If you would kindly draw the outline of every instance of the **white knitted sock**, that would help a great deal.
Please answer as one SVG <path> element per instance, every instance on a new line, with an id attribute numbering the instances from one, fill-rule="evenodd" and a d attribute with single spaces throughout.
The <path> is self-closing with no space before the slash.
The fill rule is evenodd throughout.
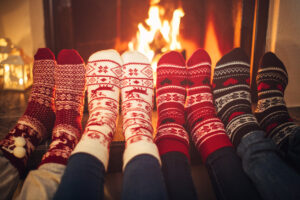
<path id="1" fill-rule="evenodd" d="M 88 60 L 86 76 L 87 80 L 88 105 L 89 113 L 89 117 L 83 136 L 78 144 L 72 154 L 83 152 L 93 155 L 101 161 L 107 170 L 109 155 L 109 147 L 113 137 L 116 127 L 116 121 L 119 110 L 119 103 L 120 83 L 122 60 L 118 52 L 114 50 L 102 50 L 104 51 L 99 51 L 91 55 Z"/>
<path id="2" fill-rule="evenodd" d="M 123 169 L 125 169 L 127 163 L 136 156 L 142 154 L 149 154 L 155 157 L 160 161 L 158 150 L 156 146 L 153 142 L 153 130 L 151 118 L 152 118 L 153 98 L 153 72 L 150 64 L 147 58 L 142 54 L 136 51 L 127 51 L 122 55 L 123 61 L 121 90 L 122 100 L 123 124 L 123 132 L 125 136 L 126 144 L 126 148 L 123 157 Z"/>

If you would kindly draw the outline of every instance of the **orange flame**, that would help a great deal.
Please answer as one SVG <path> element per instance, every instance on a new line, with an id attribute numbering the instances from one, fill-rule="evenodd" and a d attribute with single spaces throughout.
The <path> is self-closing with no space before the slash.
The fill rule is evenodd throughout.
<path id="1" fill-rule="evenodd" d="M 171 22 L 167 20 L 162 20 L 160 16 L 163 13 L 165 13 L 165 9 L 158 6 L 159 0 L 154 1 L 152 0 L 151 5 L 148 12 L 148 17 L 145 21 L 149 28 L 145 28 L 143 24 L 141 23 L 138 24 L 138 31 L 135 38 L 131 41 L 128 45 L 129 50 L 137 50 L 142 53 L 146 55 L 151 62 L 152 60 L 152 67 L 155 73 L 158 57 L 155 57 L 155 49 L 150 45 L 158 39 L 158 35 L 161 35 L 162 38 L 158 48 L 161 53 L 171 50 L 177 50 L 181 49 L 181 44 L 179 40 L 179 33 L 180 21 L 184 14 L 183 9 L 179 8 L 174 11 Z"/>
<path id="2" fill-rule="evenodd" d="M 205 41 L 204 48 L 207 51 L 211 58 L 212 63 L 211 77 L 211 81 L 213 76 L 215 66 L 217 61 L 221 58 L 222 54 L 219 48 L 218 43 L 217 37 L 215 31 L 214 25 L 212 20 L 209 20 L 206 31 Z"/>

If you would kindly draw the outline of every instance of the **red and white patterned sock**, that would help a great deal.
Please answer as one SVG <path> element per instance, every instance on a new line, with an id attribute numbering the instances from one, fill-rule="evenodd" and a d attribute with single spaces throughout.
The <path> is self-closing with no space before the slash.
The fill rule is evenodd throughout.
<path id="1" fill-rule="evenodd" d="M 281 146 L 282 141 L 295 131 L 298 126 L 295 124 L 289 115 L 284 99 L 284 91 L 288 83 L 288 75 L 286 69 L 284 65 L 278 58 L 274 53 L 268 52 L 262 58 L 259 69 L 257 74 L 258 96 L 258 100 L 257 107 L 255 111 L 255 115 L 259 122 L 261 127 L 266 131 L 268 137 L 272 138 L 277 145 Z"/>
<path id="2" fill-rule="evenodd" d="M 211 91 L 210 83 L 211 71 L 211 60 L 209 56 L 206 51 L 202 49 L 199 49 L 193 53 L 193 54 L 187 62 L 188 82 L 186 106 L 187 125 L 187 129 L 191 132 L 192 138 L 198 150 L 201 154 L 202 158 L 204 162 L 209 155 L 220 148 L 228 146 L 233 146 L 230 140 L 226 134 L 223 123 L 221 121 L 216 115 L 215 109 L 213 103 L 213 99 Z"/>
<path id="3" fill-rule="evenodd" d="M 186 93 L 186 89 L 187 71 L 185 65 L 185 61 L 183 57 L 180 53 L 173 51 L 165 54 L 160 58 L 158 63 L 157 72 L 157 109 L 158 115 L 157 134 L 155 138 L 155 143 L 157 144 L 160 155 L 173 151 L 181 152 L 189 158 L 189 137 L 184 127 L 185 121 L 184 110 L 184 106 Z"/>
<path id="4" fill-rule="evenodd" d="M 118 52 L 114 50 L 102 50 L 91 55 L 88 62 L 86 75 L 87 79 L 88 106 L 89 112 L 89 118 L 84 132 L 81 139 L 72 154 L 79 153 L 87 153 L 92 155 L 99 159 L 107 169 L 109 154 L 109 147 L 116 129 L 116 122 L 119 111 L 119 104 L 120 84 L 122 60 Z"/>
<path id="5" fill-rule="evenodd" d="M 136 51 L 127 51 L 122 56 L 123 62 L 121 88 L 122 101 L 123 123 L 123 132 L 125 136 L 126 146 L 123 158 L 123 170 L 129 161 L 137 155 L 145 154 L 149 154 L 155 157 L 160 161 L 159 153 L 156 146 L 153 142 L 153 130 L 151 118 L 152 118 L 153 100 L 153 72 L 150 64 L 146 56 Z"/>
<path id="6" fill-rule="evenodd" d="M 40 48 L 34 56 L 35 59 L 33 67 L 33 84 L 27 108 L 23 116 L 18 121 L 16 125 L 2 141 L 0 142 L 1 148 L 4 154 L 19 171 L 21 174 L 24 172 L 27 161 L 31 153 L 40 142 L 49 136 L 53 127 L 55 119 L 54 106 L 54 70 L 56 63 L 53 53 L 48 48 Z"/>
<path id="7" fill-rule="evenodd" d="M 55 97 L 56 115 L 56 119 L 52 135 L 52 141 L 49 149 L 43 157 L 40 165 L 47 163 L 57 163 L 66 165 L 68 159 L 70 155 L 81 136 L 82 130 L 81 123 L 83 111 L 85 84 L 85 65 L 80 55 L 74 50 L 61 50 L 59 54 L 58 53 L 57 64 L 54 74 L 56 89 Z"/>

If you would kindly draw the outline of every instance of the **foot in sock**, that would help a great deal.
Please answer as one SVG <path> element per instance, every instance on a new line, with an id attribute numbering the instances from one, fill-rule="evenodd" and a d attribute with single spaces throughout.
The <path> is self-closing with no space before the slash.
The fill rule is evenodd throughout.
<path id="1" fill-rule="evenodd" d="M 157 109 L 158 115 L 157 134 L 155 138 L 155 142 L 157 145 L 161 156 L 168 152 L 175 151 L 180 152 L 184 154 L 189 158 L 189 152 L 188 154 L 189 144 L 189 137 L 184 127 L 185 121 L 184 110 L 184 106 L 186 93 L 187 73 L 185 65 L 185 61 L 183 57 L 180 53 L 173 51 L 165 54 L 160 58 L 158 63 L 157 72 Z"/>
<path id="2" fill-rule="evenodd" d="M 221 148 L 228 146 L 233 146 L 229 139 L 225 132 L 224 125 L 216 115 L 215 110 L 213 103 L 213 99 L 211 91 L 210 81 L 211 73 L 211 60 L 209 56 L 206 51 L 202 49 L 199 49 L 193 53 L 193 54 L 187 62 L 188 82 L 186 107 L 187 125 L 188 130 L 191 132 L 192 138 L 198 150 L 201 154 L 204 163 L 208 155 Z"/>
<path id="3" fill-rule="evenodd" d="M 257 75 L 258 96 L 258 100 L 257 107 L 255 111 L 255 115 L 259 122 L 262 129 L 267 133 L 267 137 L 272 138 L 276 144 L 280 146 L 281 142 L 291 134 L 298 126 L 294 123 L 289 115 L 284 99 L 284 92 L 286 87 L 288 83 L 288 75 L 286 69 L 284 65 L 278 58 L 274 53 L 268 52 L 262 57 Z"/>
<path id="4" fill-rule="evenodd" d="M 83 136 L 72 154 L 79 153 L 87 153 L 93 155 L 101 161 L 107 170 L 109 155 L 109 147 L 116 129 L 116 122 L 119 111 L 119 102 L 120 84 L 122 60 L 118 52 L 114 50 L 103 50 L 92 54 L 89 58 L 87 66 L 87 87 L 88 101 L 89 117 Z"/>
<path id="5" fill-rule="evenodd" d="M 160 162 L 159 154 L 156 146 L 153 142 L 153 130 L 151 118 L 152 118 L 153 100 L 153 72 L 148 59 L 142 54 L 136 51 L 129 51 L 122 54 L 123 63 L 122 72 L 121 90 L 122 100 L 123 126 L 123 131 L 125 138 L 126 146 L 123 158 L 123 170 L 129 161 L 136 156 L 143 154 L 148 154 L 154 156 Z"/>
<path id="6" fill-rule="evenodd" d="M 250 67 L 248 59 L 246 55 L 241 48 L 236 48 L 221 58 L 216 65 L 213 78 L 213 91 L 214 101 L 218 117 L 222 120 L 226 128 L 227 133 L 231 139 L 232 143 L 237 147 L 240 142 L 241 138 L 250 132 L 257 130 L 260 130 L 258 123 L 255 117 L 252 113 L 251 107 L 250 86 Z"/>
<path id="7" fill-rule="evenodd" d="M 56 63 L 53 53 L 48 48 L 40 48 L 34 56 L 33 75 L 33 85 L 31 91 L 27 108 L 24 114 L 18 121 L 16 125 L 2 141 L 0 142 L 1 148 L 4 154 L 19 171 L 21 174 L 24 173 L 28 158 L 37 145 L 39 144 L 50 135 L 55 121 L 54 104 L 54 71 Z"/>
<path id="8" fill-rule="evenodd" d="M 47 163 L 57 163 L 66 165 L 68 159 L 70 155 L 81 136 L 82 131 L 81 122 L 83 112 L 83 108 L 85 84 L 85 68 L 83 60 L 76 50 L 61 50 L 57 59 L 57 65 L 55 69 L 54 76 L 56 88 L 55 96 L 56 118 L 52 136 L 52 141 L 49 149 L 43 157 L 40 165 Z"/>

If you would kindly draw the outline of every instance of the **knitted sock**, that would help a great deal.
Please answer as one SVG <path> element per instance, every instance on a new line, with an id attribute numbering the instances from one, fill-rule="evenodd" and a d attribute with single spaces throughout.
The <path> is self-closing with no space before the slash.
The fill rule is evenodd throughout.
<path id="1" fill-rule="evenodd" d="M 19 171 L 23 175 L 28 158 L 37 145 L 43 140 L 49 136 L 52 130 L 55 121 L 54 104 L 54 70 L 56 63 L 53 53 L 48 48 L 40 48 L 34 56 L 35 59 L 33 67 L 33 84 L 27 108 L 23 116 L 18 121 L 16 125 L 0 143 L 3 153 Z"/>
<path id="2" fill-rule="evenodd" d="M 126 142 L 126 146 L 123 158 L 123 170 L 129 161 L 136 156 L 143 154 L 149 154 L 155 157 L 160 161 L 159 154 L 156 146 L 153 142 L 153 129 L 151 120 L 152 116 L 153 102 L 153 72 L 148 60 L 144 55 L 136 51 L 127 51 L 122 56 L 124 63 L 122 69 L 122 86 L 121 90 L 122 100 L 123 124 L 123 130 Z"/>
<path id="3" fill-rule="evenodd" d="M 173 51 L 165 54 L 160 58 L 158 63 L 157 72 L 157 110 L 158 114 L 157 133 L 155 140 L 156 145 L 157 144 L 160 155 L 173 151 L 181 152 L 189 158 L 189 137 L 184 127 L 185 121 L 184 111 L 184 107 L 186 91 L 185 87 L 187 78 L 187 75 L 184 58 L 180 53 Z"/>
<path id="4" fill-rule="evenodd" d="M 188 61 L 187 66 L 188 78 L 189 82 L 187 90 L 186 112 L 187 120 L 187 129 L 191 132 L 192 138 L 198 150 L 201 154 L 203 161 L 205 162 L 208 155 L 221 148 L 228 146 L 232 146 L 230 140 L 226 134 L 223 123 L 217 118 L 214 107 L 210 84 L 211 68 L 211 60 L 209 56 L 205 50 L 201 49 L 195 51 Z"/>
<path id="5" fill-rule="evenodd" d="M 103 164 L 106 170 L 108 165 L 109 153 L 109 147 L 113 137 L 116 127 L 116 121 L 119 110 L 119 104 L 120 82 L 122 61 L 119 53 L 114 50 L 106 50 L 97 52 L 90 56 L 87 67 L 87 85 L 88 101 L 89 117 L 83 136 L 78 144 L 72 154 L 81 152 L 90 154 L 99 159 Z"/>
<path id="6" fill-rule="evenodd" d="M 258 72 L 256 81 L 258 86 L 258 102 L 255 114 L 260 124 L 261 128 L 263 128 L 267 134 L 268 137 L 272 138 L 277 145 L 278 145 L 298 127 L 292 120 L 288 113 L 288 111 L 284 99 L 284 91 L 288 83 L 288 75 L 285 67 L 283 63 L 279 60 L 275 54 L 270 52 L 265 54 L 262 58 Z"/>
<path id="7" fill-rule="evenodd" d="M 213 91 L 214 101 L 218 117 L 222 120 L 226 128 L 227 133 L 231 139 L 232 143 L 237 147 L 240 142 L 241 138 L 248 133 L 252 131 L 260 129 L 258 123 L 256 119 L 252 113 L 251 107 L 250 86 L 250 68 L 248 59 L 246 55 L 241 48 L 236 48 L 221 58 L 216 65 L 214 73 L 213 84 Z"/>
<path id="8" fill-rule="evenodd" d="M 52 142 L 49 149 L 42 159 L 41 164 L 50 163 L 57 163 L 66 165 L 68 159 L 75 146 L 80 138 L 82 131 L 81 122 L 83 111 L 83 107 L 85 84 L 85 69 L 84 62 L 76 50 L 61 50 L 58 55 L 57 64 L 54 74 L 56 89 L 55 99 L 56 113 L 56 119 L 52 135 Z"/>

